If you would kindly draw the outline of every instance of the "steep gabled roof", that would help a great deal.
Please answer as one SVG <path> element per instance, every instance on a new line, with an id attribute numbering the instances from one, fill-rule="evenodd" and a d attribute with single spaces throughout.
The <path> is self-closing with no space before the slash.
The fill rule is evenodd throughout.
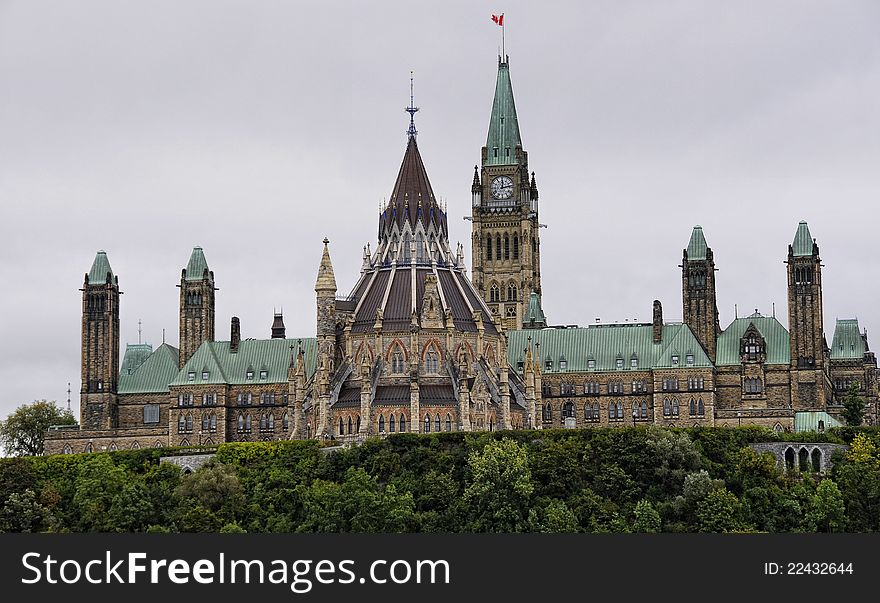
<path id="1" fill-rule="evenodd" d="M 860 331 L 857 319 L 838 319 L 836 322 L 832 343 L 830 356 L 832 360 L 843 360 L 862 359 L 868 350 L 867 343 L 864 336 Z"/>
<path id="2" fill-rule="evenodd" d="M 766 317 L 756 313 L 748 317 L 735 319 L 722 332 L 717 339 L 716 360 L 716 366 L 741 365 L 740 347 L 741 339 L 750 325 L 754 325 L 765 340 L 766 346 L 765 364 L 790 364 L 790 348 L 789 331 L 774 317 Z"/>
<path id="3" fill-rule="evenodd" d="M 241 341 L 237 352 L 232 352 L 228 341 L 205 341 L 174 378 L 170 385 L 178 386 L 192 384 L 188 376 L 190 372 L 195 373 L 195 384 L 227 384 L 234 385 L 278 383 L 287 383 L 291 354 L 297 355 L 301 345 L 305 358 L 306 377 L 310 378 L 316 370 L 317 338 L 287 339 L 278 338 L 263 340 L 246 339 Z M 260 378 L 260 370 L 265 370 L 267 374 L 265 379 Z M 202 380 L 202 373 L 206 371 L 208 379 Z M 253 371 L 252 377 L 248 379 L 248 371 Z"/>
<path id="4" fill-rule="evenodd" d="M 508 331 L 508 358 L 510 366 L 516 367 L 522 358 L 530 336 L 532 345 L 540 344 L 539 352 L 542 362 L 542 371 L 546 371 L 545 363 L 548 358 L 552 363 L 552 373 L 620 371 L 625 372 L 655 368 L 670 368 L 674 366 L 711 367 L 711 362 L 690 329 L 685 324 L 667 324 L 663 326 L 661 343 L 653 344 L 653 330 L 651 325 L 619 325 L 600 325 L 581 328 L 549 329 Z M 687 355 L 693 355 L 693 364 L 686 365 Z M 637 361 L 637 369 L 631 368 L 631 361 L 634 357 Z M 561 370 L 560 359 L 566 360 L 566 369 Z M 622 369 L 617 368 L 617 359 L 622 359 Z M 673 358 L 678 355 L 678 364 L 673 364 Z M 591 360 L 596 364 L 594 369 L 589 368 Z"/>
<path id="5" fill-rule="evenodd" d="M 414 135 L 410 135 L 402 162 L 388 204 L 380 217 L 379 234 L 380 241 L 389 234 L 395 223 L 401 230 L 407 221 L 414 232 L 417 223 L 421 221 L 426 231 L 431 223 L 439 233 L 447 234 L 446 217 L 436 200 Z"/>
<path id="6" fill-rule="evenodd" d="M 169 393 L 169 383 L 178 375 L 178 349 L 168 344 L 162 344 L 145 359 L 130 375 L 123 364 L 123 370 L 119 377 L 118 394 Z"/>

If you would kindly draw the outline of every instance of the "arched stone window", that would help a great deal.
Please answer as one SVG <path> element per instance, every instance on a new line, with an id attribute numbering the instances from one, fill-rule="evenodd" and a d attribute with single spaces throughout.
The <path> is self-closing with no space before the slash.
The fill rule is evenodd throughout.
<path id="1" fill-rule="evenodd" d="M 391 355 L 391 370 L 392 374 L 405 374 L 405 356 L 403 350 L 399 344 L 394 346 Z"/>
<path id="2" fill-rule="evenodd" d="M 500 302 L 500 289 L 497 283 L 493 282 L 490 286 L 490 302 Z"/>
<path id="3" fill-rule="evenodd" d="M 513 234 L 513 259 L 518 261 L 519 257 L 519 239 L 517 234 Z"/>
<path id="4" fill-rule="evenodd" d="M 347 428 L 347 432 L 349 435 L 352 434 L 353 428 L 353 422 L 351 416 L 349 416 L 348 419 Z"/>
<path id="5" fill-rule="evenodd" d="M 670 417 L 671 415 L 671 403 L 669 399 L 664 399 L 663 404 L 663 416 L 666 417 Z"/>
<path id="6" fill-rule="evenodd" d="M 799 467 L 799 471 L 803 472 L 805 471 L 809 471 L 810 467 L 809 452 L 805 447 L 801 447 L 798 453 Z"/>
<path id="7" fill-rule="evenodd" d="M 244 430 L 244 418 L 243 414 L 240 413 L 238 416 L 237 423 L 237 428 L 240 433 Z"/>
<path id="8" fill-rule="evenodd" d="M 495 259 L 497 260 L 501 260 L 502 258 L 502 242 L 500 234 L 496 236 L 496 254 Z"/>
<path id="9" fill-rule="evenodd" d="M 383 415 L 380 415 L 378 419 L 378 427 L 379 433 L 384 433 L 385 431 L 385 420 Z"/>
<path id="10" fill-rule="evenodd" d="M 435 432 L 439 433 L 441 430 L 441 418 L 439 414 L 437 414 L 435 418 Z"/>
<path id="11" fill-rule="evenodd" d="M 705 413 L 705 408 L 704 403 L 701 398 L 698 401 L 697 407 L 698 415 L 702 417 Z"/>
<path id="12" fill-rule="evenodd" d="M 131 449 L 134 449 L 132 450 L 140 449 L 140 445 L 139 442 L 136 441 L 132 444 Z"/>
<path id="13" fill-rule="evenodd" d="M 518 289 L 515 283 L 512 281 L 508 284 L 507 291 L 507 301 L 518 301 Z"/>
<path id="14" fill-rule="evenodd" d="M 510 241 L 509 237 L 506 233 L 504 236 L 504 257 L 505 261 L 510 259 Z"/>
<path id="15" fill-rule="evenodd" d="M 563 420 L 566 418 L 575 418 L 575 412 L 574 405 L 571 401 L 567 401 L 563 404 L 562 411 L 562 416 Z"/>
<path id="16" fill-rule="evenodd" d="M 395 431 L 396 426 L 395 421 L 395 417 L 392 412 L 389 417 L 389 433 L 394 433 Z"/>
<path id="17" fill-rule="evenodd" d="M 493 255 L 492 251 L 493 247 L 493 240 L 491 236 L 488 236 L 486 243 L 486 258 L 489 262 L 493 259 Z"/>
<path id="18" fill-rule="evenodd" d="M 251 416 L 246 414 L 245 419 L 245 431 L 249 433 L 251 432 L 252 427 L 252 423 Z"/>
<path id="19" fill-rule="evenodd" d="M 427 352 L 425 356 L 425 372 L 428 374 L 435 374 L 439 373 L 439 354 L 437 350 L 432 346 Z"/>
<path id="20" fill-rule="evenodd" d="M 360 415 L 356 415 L 355 427 L 357 432 L 360 433 L 361 423 L 361 419 Z"/>
<path id="21" fill-rule="evenodd" d="M 72 447 L 69 445 L 65 445 L 63 450 L 63 454 L 72 454 Z"/>
<path id="22" fill-rule="evenodd" d="M 431 422 L 430 415 L 426 414 L 424 418 L 424 432 L 428 434 L 431 430 Z"/>
<path id="23" fill-rule="evenodd" d="M 216 414 L 212 413 L 210 417 L 209 431 L 212 432 L 216 432 L 217 428 L 217 418 Z"/>
<path id="24" fill-rule="evenodd" d="M 289 429 L 289 417 L 288 413 L 284 413 L 282 417 L 282 426 L 285 431 Z"/>
<path id="25" fill-rule="evenodd" d="M 445 430 L 446 432 L 450 432 L 452 428 L 451 429 L 452 423 L 451 416 L 448 412 L 446 416 L 445 426 Z"/>
<path id="26" fill-rule="evenodd" d="M 340 416 L 338 423 L 338 435 L 344 435 L 344 423 L 342 418 Z"/>
<path id="27" fill-rule="evenodd" d="M 811 454 L 812 470 L 813 472 L 818 473 L 822 470 L 822 451 L 818 448 L 814 448 Z"/>
<path id="28" fill-rule="evenodd" d="M 94 447 L 92 443 L 90 441 L 85 448 L 85 452 L 88 453 L 93 453 L 94 451 Z"/>
<path id="29" fill-rule="evenodd" d="M 206 413 L 202 415 L 201 422 L 201 427 L 202 431 L 208 431 L 210 426 L 210 419 L 209 415 Z"/>
<path id="30" fill-rule="evenodd" d="M 679 415 L 679 403 L 677 399 L 673 399 L 672 402 L 672 416 L 674 417 L 678 417 Z"/>
<path id="31" fill-rule="evenodd" d="M 697 404 L 695 399 L 691 397 L 690 404 L 690 415 L 694 417 L 697 413 Z"/>
<path id="32" fill-rule="evenodd" d="M 185 416 L 181 415 L 180 414 L 178 421 L 178 432 L 181 433 L 185 431 L 186 427 L 186 421 Z"/>
<path id="33" fill-rule="evenodd" d="M 552 408 L 549 402 L 543 406 L 542 420 L 546 421 L 552 421 Z"/>
<path id="34" fill-rule="evenodd" d="M 401 414 L 399 418 L 399 428 L 400 432 L 406 432 L 406 419 L 405 415 Z"/>

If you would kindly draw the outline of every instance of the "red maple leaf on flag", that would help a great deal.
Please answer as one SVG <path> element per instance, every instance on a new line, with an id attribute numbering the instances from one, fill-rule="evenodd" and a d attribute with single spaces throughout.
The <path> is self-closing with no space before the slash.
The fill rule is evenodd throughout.
<path id="1" fill-rule="evenodd" d="M 491 20 L 495 23 L 500 26 L 504 26 L 503 25 L 504 14 L 499 15 L 495 15 L 495 14 L 491 15 Z"/>

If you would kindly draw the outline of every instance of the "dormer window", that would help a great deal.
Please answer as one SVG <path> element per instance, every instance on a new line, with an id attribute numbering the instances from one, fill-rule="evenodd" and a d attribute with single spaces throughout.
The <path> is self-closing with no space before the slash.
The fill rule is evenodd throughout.
<path id="1" fill-rule="evenodd" d="M 206 370 L 205 370 L 203 371 L 202 372 L 202 380 L 208 380 L 210 376 L 210 372 Z"/>
<path id="2" fill-rule="evenodd" d="M 741 357 L 743 362 L 763 362 L 766 354 L 766 344 L 764 339 L 754 326 L 750 325 L 741 339 Z"/>
<path id="3" fill-rule="evenodd" d="M 622 357 L 618 357 L 615 361 L 615 366 L 617 370 L 622 370 L 623 368 L 623 359 Z"/>
<path id="4" fill-rule="evenodd" d="M 259 376 L 260 380 L 266 380 L 268 377 L 268 370 L 264 369 L 262 371 L 261 369 Z"/>
<path id="5" fill-rule="evenodd" d="M 187 375 L 187 380 L 191 382 L 195 380 L 195 371 L 189 371 Z"/>
<path id="6" fill-rule="evenodd" d="M 686 365 L 689 366 L 693 366 L 694 364 L 694 355 L 692 354 L 687 354 L 686 357 Z"/>
<path id="7" fill-rule="evenodd" d="M 559 371 L 563 371 L 567 370 L 567 361 L 564 356 L 559 358 Z"/>
<path id="8" fill-rule="evenodd" d="M 676 367 L 679 363 L 679 356 L 678 354 L 674 354 L 671 358 L 671 364 Z"/>
<path id="9" fill-rule="evenodd" d="M 630 363 L 631 369 L 637 369 L 638 367 L 638 357 L 635 355 L 633 355 L 630 360 Z"/>
<path id="10" fill-rule="evenodd" d="M 545 371 L 549 372 L 553 370 L 553 361 L 549 358 L 545 360 Z"/>
<path id="11" fill-rule="evenodd" d="M 252 381 L 254 378 L 254 373 L 253 369 L 248 369 L 246 372 L 246 380 Z"/>
<path id="12" fill-rule="evenodd" d="M 588 370 L 595 370 L 596 366 L 596 360 L 591 358 L 587 360 L 587 366 Z"/>

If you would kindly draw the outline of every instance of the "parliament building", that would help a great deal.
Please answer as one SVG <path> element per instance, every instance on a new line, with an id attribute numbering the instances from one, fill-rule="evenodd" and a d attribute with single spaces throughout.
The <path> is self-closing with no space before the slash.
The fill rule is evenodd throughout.
<path id="1" fill-rule="evenodd" d="M 837 320 L 829 347 L 823 320 L 822 266 L 818 246 L 805 221 L 796 225 L 790 245 L 780 242 L 780 257 L 786 259 L 788 326 L 758 313 L 736 319 L 722 329 L 718 318 L 714 255 L 700 226 L 694 226 L 681 260 L 683 322 L 665 322 L 660 301 L 654 301 L 651 323 L 597 324 L 585 327 L 553 326 L 542 311 L 541 256 L 538 186 L 521 139 L 507 58 L 500 59 L 486 143 L 472 179 L 470 275 L 462 246 L 449 244 L 447 208 L 437 201 L 419 150 L 412 103 L 405 152 L 389 200 L 379 216 L 376 249 L 364 248 L 361 271 L 349 293 L 340 295 L 327 238 L 324 242 L 315 284 L 316 332 L 289 338 L 280 314 L 274 315 L 267 339 L 242 338 L 240 320 L 232 316 L 227 337 L 219 340 L 215 331 L 215 280 L 202 247 L 194 248 L 179 281 L 179 345 L 127 344 L 120 362 L 120 283 L 104 251 L 99 251 L 82 284 L 82 311 L 80 425 L 50 429 L 46 439 L 46 454 L 172 446 L 208 446 L 224 442 L 314 438 L 345 443 L 394 433 L 559 428 L 653 424 L 671 426 L 762 425 L 778 431 L 822 430 L 839 424 L 844 395 L 854 382 L 866 404 L 865 422 L 877 424 L 878 374 L 876 359 L 856 319 Z"/>

